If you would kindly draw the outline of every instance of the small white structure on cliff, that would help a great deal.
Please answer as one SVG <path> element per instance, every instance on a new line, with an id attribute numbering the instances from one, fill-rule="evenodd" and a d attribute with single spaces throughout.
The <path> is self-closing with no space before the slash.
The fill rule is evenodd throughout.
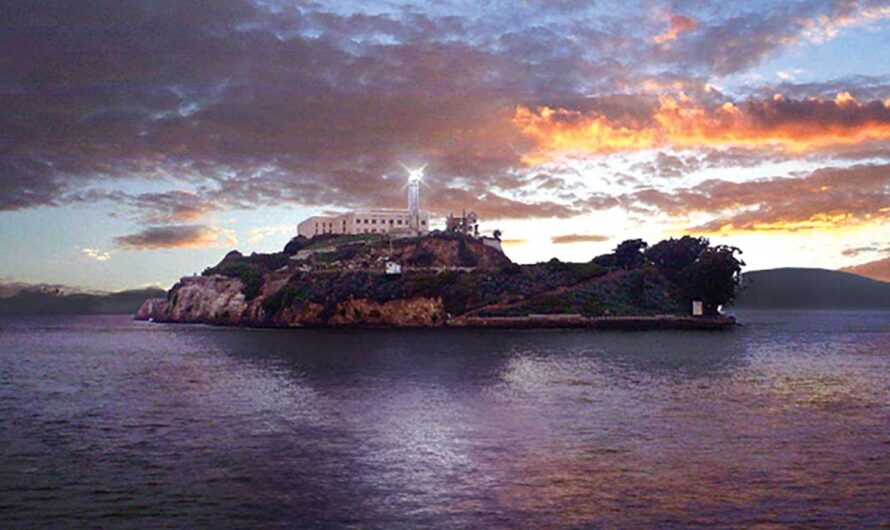
<path id="1" fill-rule="evenodd" d="M 388 234 L 410 236 L 428 234 L 430 211 L 420 210 L 420 188 L 424 167 L 414 170 L 406 168 L 409 174 L 408 185 L 408 209 L 360 209 L 333 216 L 311 216 L 297 225 L 298 236 L 311 237 L 326 234 L 351 235 L 358 234 Z"/>

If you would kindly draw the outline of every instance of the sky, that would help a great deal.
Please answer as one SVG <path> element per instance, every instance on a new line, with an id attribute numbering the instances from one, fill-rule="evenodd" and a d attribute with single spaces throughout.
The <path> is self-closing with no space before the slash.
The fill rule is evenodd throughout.
<path id="1" fill-rule="evenodd" d="M 0 0 L 0 231 L 0 282 L 50 283 L 109 290 L 171 284 L 216 262 L 232 248 L 245 253 L 279 251 L 307 215 L 367 207 L 405 207 L 405 165 L 427 165 L 421 200 L 439 228 L 448 212 L 477 211 L 484 231 L 502 230 L 506 252 L 514 261 L 589 260 L 627 239 L 659 240 L 691 233 L 742 248 L 748 270 L 787 266 L 839 268 L 890 258 L 890 1 L 599 2 L 575 0 L 448 1 L 148 0 Z"/>

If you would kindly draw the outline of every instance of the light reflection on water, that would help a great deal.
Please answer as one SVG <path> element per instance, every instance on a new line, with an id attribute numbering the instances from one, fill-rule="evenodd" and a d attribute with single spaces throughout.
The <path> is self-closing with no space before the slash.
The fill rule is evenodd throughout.
<path id="1" fill-rule="evenodd" d="M 890 313 L 752 313 L 742 316 L 748 325 L 729 333 L 534 331 L 275 331 L 144 324 L 117 317 L 57 317 L 0 320 L 0 518 L 9 526 L 144 526 L 469 527 L 681 526 L 714 524 L 746 526 L 881 526 L 890 519 Z"/>

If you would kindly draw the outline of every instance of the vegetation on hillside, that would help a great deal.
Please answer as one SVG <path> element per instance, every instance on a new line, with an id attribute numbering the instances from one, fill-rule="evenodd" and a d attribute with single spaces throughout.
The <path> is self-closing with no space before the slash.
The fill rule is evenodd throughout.
<path id="1" fill-rule="evenodd" d="M 735 247 L 711 246 L 707 238 L 686 237 L 666 240 L 650 246 L 640 238 L 621 242 L 613 252 L 582 263 L 565 263 L 557 259 L 530 265 L 513 264 L 507 257 L 471 238 L 457 234 L 437 234 L 391 242 L 379 236 L 321 236 L 310 239 L 299 237 L 292 239 L 281 253 L 245 255 L 232 251 L 217 265 L 204 271 L 205 275 L 217 274 L 241 279 L 245 296 L 250 301 L 262 292 L 264 282 L 274 275 L 282 287 L 261 302 L 268 315 L 309 303 L 322 305 L 328 314 L 346 299 L 365 299 L 382 304 L 392 300 L 418 297 L 439 298 L 450 315 L 513 316 L 533 314 L 632 315 L 688 314 L 691 300 L 703 300 L 707 314 L 712 314 L 734 297 L 743 263 L 735 256 L 741 252 Z M 400 275 L 383 275 L 382 263 L 392 258 L 407 268 Z M 300 250 L 316 250 L 307 262 L 294 259 Z"/>

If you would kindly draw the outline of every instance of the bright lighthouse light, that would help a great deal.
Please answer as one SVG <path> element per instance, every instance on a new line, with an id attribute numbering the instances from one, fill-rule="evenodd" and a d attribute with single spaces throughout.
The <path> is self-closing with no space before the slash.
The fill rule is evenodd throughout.
<path id="1" fill-rule="evenodd" d="M 418 169 L 409 171 L 409 180 L 414 181 L 421 181 L 424 173 L 422 168 Z"/>
<path id="2" fill-rule="evenodd" d="M 419 182 L 423 180 L 426 164 L 418 168 L 413 169 L 401 164 L 403 168 L 407 171 L 408 175 L 408 182 Z"/>

